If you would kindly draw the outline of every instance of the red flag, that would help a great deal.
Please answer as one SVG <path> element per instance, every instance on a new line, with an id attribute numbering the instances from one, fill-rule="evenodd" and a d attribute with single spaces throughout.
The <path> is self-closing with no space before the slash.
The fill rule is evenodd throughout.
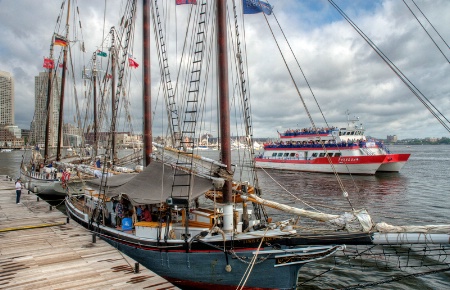
<path id="1" fill-rule="evenodd" d="M 133 68 L 138 68 L 139 64 L 133 60 L 134 59 L 129 58 L 129 66 Z"/>
<path id="2" fill-rule="evenodd" d="M 107 74 L 106 77 L 108 79 L 112 79 L 112 75 L 111 74 Z"/>
<path id="3" fill-rule="evenodd" d="M 189 4 L 197 4 L 196 1 L 197 0 L 176 0 L 176 5 Z"/>
<path id="4" fill-rule="evenodd" d="M 55 68 L 54 67 L 54 60 L 48 58 L 44 58 L 44 60 L 43 67 L 49 69 Z"/>
<path id="5" fill-rule="evenodd" d="M 58 67 L 59 65 L 59 68 L 61 68 L 63 67 L 63 63 L 59 63 Z"/>
<path id="6" fill-rule="evenodd" d="M 62 182 L 66 182 L 69 181 L 70 177 L 70 173 L 66 171 L 65 171 L 63 172 L 62 173 L 61 180 Z"/>

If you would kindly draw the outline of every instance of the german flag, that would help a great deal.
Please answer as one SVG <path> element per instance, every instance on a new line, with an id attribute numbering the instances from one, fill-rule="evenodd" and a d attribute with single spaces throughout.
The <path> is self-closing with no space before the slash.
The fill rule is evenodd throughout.
<path id="1" fill-rule="evenodd" d="M 54 45 L 56 45 L 63 46 L 63 47 L 67 46 L 68 42 L 65 38 L 61 37 L 62 36 L 55 35 L 54 41 Z"/>

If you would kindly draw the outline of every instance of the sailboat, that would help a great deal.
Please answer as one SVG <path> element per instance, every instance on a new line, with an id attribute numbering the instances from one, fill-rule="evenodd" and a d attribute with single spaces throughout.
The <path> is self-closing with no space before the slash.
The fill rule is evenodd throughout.
<path id="1" fill-rule="evenodd" d="M 38 143 L 32 150 L 29 162 L 22 161 L 20 169 L 22 180 L 26 182 L 28 188 L 39 194 L 46 195 L 64 196 L 67 192 L 67 181 L 71 179 L 71 187 L 73 191 L 82 192 L 82 180 L 88 176 L 67 166 L 62 167 L 59 163 L 63 161 L 67 164 L 80 163 L 90 158 L 73 154 L 72 150 L 68 151 L 67 156 L 62 156 L 63 142 L 64 114 L 64 103 L 66 83 L 66 75 L 69 71 L 69 67 L 73 68 L 71 46 L 79 44 L 82 52 L 84 51 L 84 41 L 76 39 L 69 40 L 69 22 L 71 10 L 70 0 L 67 2 L 66 21 L 61 32 L 57 30 L 52 36 L 49 57 L 44 59 L 43 67 L 49 71 L 42 73 L 42 77 L 41 81 L 47 80 L 46 92 L 39 92 L 46 98 L 45 117 L 44 150 L 44 156 L 41 155 Z M 65 6 L 63 2 L 56 26 L 58 30 L 62 24 Z M 61 55 L 55 63 L 54 54 L 54 50 L 56 46 L 61 47 Z M 52 157 L 50 147 L 54 145 L 56 139 L 56 155 Z M 36 131 L 41 124 L 34 123 L 34 131 Z M 54 122 L 57 122 L 57 132 L 54 132 Z"/>
<path id="2" fill-rule="evenodd" d="M 307 263 L 314 263 L 345 249 L 346 244 L 370 245 L 383 244 L 448 243 L 450 225 L 413 227 L 394 227 L 382 223 L 374 224 L 367 211 L 363 209 L 337 215 L 297 208 L 262 198 L 254 164 L 239 169 L 232 165 L 230 123 L 230 108 L 228 84 L 227 19 L 227 1 L 199 1 L 192 9 L 196 27 L 192 64 L 185 107 L 178 126 L 178 119 L 171 124 L 174 135 L 174 146 L 170 148 L 162 144 L 154 144 L 157 150 L 153 151 L 149 98 L 149 14 L 159 17 L 157 1 L 143 0 L 144 60 L 144 111 L 145 169 L 129 181 L 116 183 L 114 187 L 92 190 L 84 194 L 66 196 L 66 211 L 71 218 L 141 264 L 183 289 L 296 289 L 299 269 Z M 218 160 L 198 156 L 186 148 L 193 147 L 197 121 L 198 98 L 201 71 L 207 67 L 202 65 L 206 58 L 203 52 L 215 50 L 206 50 L 204 46 L 208 43 L 207 32 L 216 38 L 217 58 L 218 100 L 213 102 L 220 104 L 220 155 Z M 267 215 L 266 207 L 277 209 L 296 217 L 275 221 Z M 251 110 L 247 107 L 243 112 L 246 132 L 251 146 Z M 301 229 L 302 220 L 311 220 L 326 225 L 326 229 Z M 235 60 L 238 67 L 243 67 L 244 51 L 238 46 Z M 244 74 L 240 70 L 241 96 L 246 99 Z M 206 20 L 215 15 L 211 23 L 217 23 L 215 29 L 208 30 Z M 127 24 L 131 25 L 135 10 L 127 14 Z M 245 169 L 250 169 L 246 181 L 239 178 Z M 169 111 L 171 119 L 181 111 Z M 232 6 L 234 15 L 243 8 Z M 162 70 L 164 77 L 168 76 L 165 65 Z M 159 18 L 154 21 L 158 33 Z M 162 32 L 157 39 L 164 40 Z M 344 197 L 348 199 L 348 192 L 343 192 Z M 176 1 L 192 3 L 196 1 Z"/>

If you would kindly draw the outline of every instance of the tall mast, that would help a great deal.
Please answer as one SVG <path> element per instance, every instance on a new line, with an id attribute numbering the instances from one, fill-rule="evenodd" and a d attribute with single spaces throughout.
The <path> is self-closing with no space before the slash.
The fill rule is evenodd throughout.
<path id="1" fill-rule="evenodd" d="M 93 105 L 94 125 L 93 123 L 94 129 L 94 151 L 93 153 L 94 157 L 97 156 L 98 150 L 98 127 L 97 106 L 97 78 L 96 57 L 96 53 L 94 53 L 94 57 L 93 78 Z"/>
<path id="2" fill-rule="evenodd" d="M 143 112 L 144 120 L 143 137 L 144 149 L 143 147 L 144 157 L 143 155 L 144 166 L 148 166 L 151 162 L 152 144 L 152 132 L 151 128 L 152 124 L 151 119 L 151 104 L 150 81 L 150 14 L 150 9 L 149 0 L 143 0 L 143 85 Z"/>
<path id="3" fill-rule="evenodd" d="M 111 139 L 111 149 L 112 165 L 116 165 L 115 164 L 117 160 L 117 154 L 115 145 L 116 141 L 116 134 L 115 129 L 116 131 L 115 124 L 117 115 L 115 114 L 117 113 L 115 109 L 116 97 L 116 86 L 115 77 L 116 71 L 115 60 L 114 31 L 115 30 L 111 29 L 112 40 L 112 44 L 110 52 L 111 54 L 111 72 L 112 76 L 111 87 L 111 99 L 112 117 L 112 121 L 114 125 L 112 126 Z"/>
<path id="4" fill-rule="evenodd" d="M 47 101 L 46 106 L 47 114 L 45 132 L 45 140 L 44 159 L 44 163 L 46 163 L 48 158 L 49 141 L 50 127 L 50 123 L 52 102 L 52 82 L 53 66 L 50 66 L 48 70 L 48 74 L 47 93 Z M 50 47 L 50 55 L 49 57 L 52 61 L 53 57 L 54 40 L 52 37 L 52 41 Z"/>
<path id="5" fill-rule="evenodd" d="M 67 53 L 69 43 L 64 47 L 63 56 L 63 68 L 61 82 L 60 106 L 59 111 L 59 117 L 57 147 L 57 155 L 56 160 L 59 161 L 61 160 L 61 150 L 63 138 L 63 115 L 64 101 L 65 79 L 66 75 Z M 68 2 L 68 3 L 66 23 L 66 32 L 65 37 L 68 42 L 69 27 L 70 5 L 70 0 Z"/>
<path id="6" fill-rule="evenodd" d="M 232 170 L 231 165 L 230 120 L 228 78 L 227 40 L 226 27 L 226 0 L 216 0 L 217 22 L 218 70 L 219 81 L 218 85 L 219 91 L 220 117 L 221 150 L 221 162 L 227 166 L 227 169 L 230 173 Z M 231 232 L 233 228 L 232 187 L 231 181 L 226 180 L 222 190 L 225 205 L 224 210 L 224 224 L 223 228 L 224 232 Z"/>

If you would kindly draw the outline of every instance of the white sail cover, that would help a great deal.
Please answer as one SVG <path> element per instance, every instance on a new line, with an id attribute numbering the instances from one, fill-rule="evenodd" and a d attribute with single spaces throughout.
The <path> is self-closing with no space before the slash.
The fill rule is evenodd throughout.
<path id="1" fill-rule="evenodd" d="M 409 226 L 398 226 L 390 225 L 384 222 L 381 222 L 376 224 L 376 230 L 381 233 L 408 233 L 406 232 L 413 233 L 439 233 L 450 234 L 450 225 L 435 225 L 413 226 L 415 225 Z"/>

